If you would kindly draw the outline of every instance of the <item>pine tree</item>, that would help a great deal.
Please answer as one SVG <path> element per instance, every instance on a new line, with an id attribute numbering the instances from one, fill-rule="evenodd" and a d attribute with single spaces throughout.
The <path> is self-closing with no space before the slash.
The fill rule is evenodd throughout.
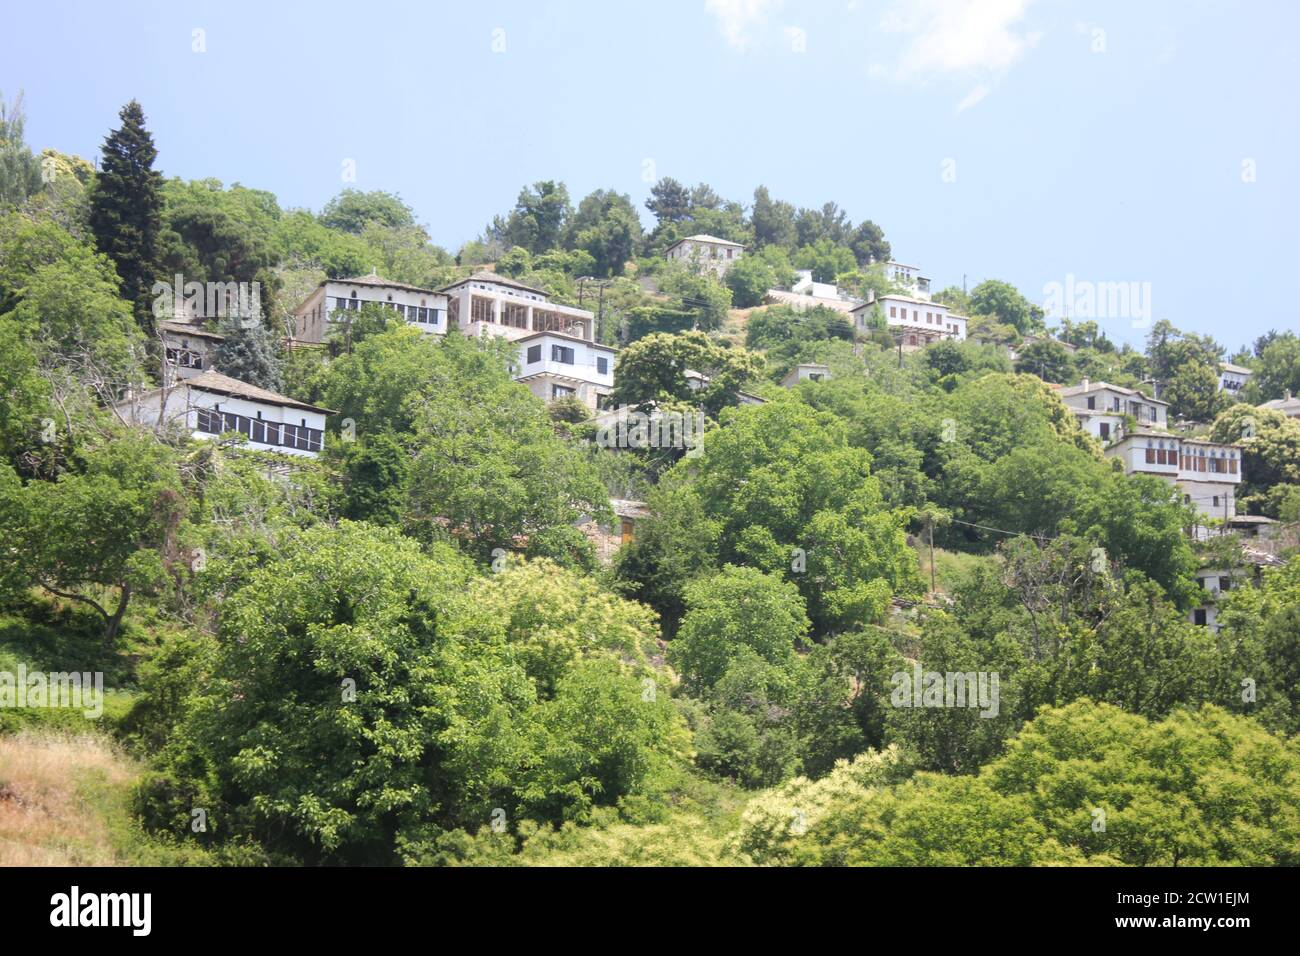
<path id="1" fill-rule="evenodd" d="M 255 318 L 244 319 L 236 313 L 224 317 L 217 330 L 226 337 L 214 352 L 213 367 L 219 373 L 261 388 L 279 392 L 283 389 L 283 362 L 276 347 L 276 338 L 265 324 Z"/>
<path id="2" fill-rule="evenodd" d="M 113 260 L 122 283 L 122 296 L 132 304 L 137 321 L 153 344 L 155 331 L 151 300 L 151 290 L 156 272 L 157 246 L 163 208 L 162 175 L 152 168 L 157 152 L 139 103 L 133 99 L 120 112 L 122 126 L 105 137 L 103 158 L 92 195 L 90 223 L 99 250 Z"/>

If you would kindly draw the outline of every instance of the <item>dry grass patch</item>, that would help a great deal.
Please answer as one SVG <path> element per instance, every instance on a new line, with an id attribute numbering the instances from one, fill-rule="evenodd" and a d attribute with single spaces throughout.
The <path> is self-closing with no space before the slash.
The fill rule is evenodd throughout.
<path id="1" fill-rule="evenodd" d="M 26 732 L 0 738 L 0 866 L 115 865 L 125 863 L 114 843 L 113 817 L 126 812 L 129 791 L 139 771 L 107 738 L 92 734 L 65 735 Z"/>

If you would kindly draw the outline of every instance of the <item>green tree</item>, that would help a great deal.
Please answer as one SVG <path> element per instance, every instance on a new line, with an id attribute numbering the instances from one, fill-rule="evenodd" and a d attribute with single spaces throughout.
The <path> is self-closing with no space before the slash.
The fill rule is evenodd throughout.
<path id="1" fill-rule="evenodd" d="M 584 516 L 611 521 L 607 493 L 590 461 L 575 447 L 556 435 L 544 406 L 525 387 L 511 380 L 503 364 L 492 367 L 477 343 L 454 336 L 442 343 L 450 377 L 427 396 L 416 414 L 413 441 L 416 454 L 411 473 L 408 524 L 420 537 L 452 537 L 483 562 L 509 550 L 586 564 L 592 562 L 591 545 L 575 525 Z"/>
<path id="2" fill-rule="evenodd" d="M 615 388 L 611 397 L 614 404 L 644 406 L 655 408 L 683 405 L 698 405 L 714 416 L 722 408 L 736 403 L 738 392 L 761 371 L 761 358 L 745 349 L 727 347 L 711 339 L 702 332 L 693 331 L 674 334 L 655 333 L 638 340 L 620 352 L 615 369 Z M 688 371 L 703 374 L 705 381 L 693 383 L 687 376 Z"/>
<path id="3" fill-rule="evenodd" d="M 153 167 L 157 153 L 140 104 L 132 99 L 120 112 L 121 126 L 106 137 L 100 166 L 92 193 L 90 222 L 99 250 L 113 261 L 122 282 L 122 296 L 132 305 L 137 323 L 152 343 L 155 329 L 150 296 L 158 265 L 158 241 L 162 226 L 162 176 Z"/>
<path id="4" fill-rule="evenodd" d="M 360 235 L 369 224 L 376 224 L 390 228 L 412 227 L 416 225 L 413 211 L 401 200 L 400 196 L 380 190 L 365 191 L 348 188 L 343 190 L 326 204 L 320 214 L 319 221 L 327 228 Z"/>
<path id="5" fill-rule="evenodd" d="M 772 199 L 766 186 L 760 186 L 755 189 L 751 215 L 751 221 L 756 247 L 761 247 L 773 245 L 792 249 L 796 242 L 795 207 L 790 203 Z"/>
<path id="6" fill-rule="evenodd" d="M 11 207 L 20 207 L 41 188 L 42 182 L 40 160 L 34 156 L 24 140 L 25 114 L 23 108 L 21 90 L 12 103 L 6 103 L 0 90 L 0 213 Z"/>
<path id="7" fill-rule="evenodd" d="M 990 279 L 978 284 L 969 295 L 970 307 L 975 313 L 994 317 L 1001 323 L 1012 326 L 1022 335 L 1041 329 L 1043 325 L 1041 311 L 1034 306 L 1011 284 L 1003 281 Z"/>
<path id="8" fill-rule="evenodd" d="M 61 474 L 56 481 L 34 480 L 23 486 L 9 477 L 0 486 L 7 499 L 0 507 L 8 526 L 1 530 L 8 546 L 0 561 L 8 570 L 5 576 L 18 573 L 29 584 L 91 608 L 104 622 L 104 640 L 110 648 L 115 643 L 133 593 L 158 586 L 165 576 L 164 561 L 185 518 L 185 504 L 172 454 L 147 434 L 128 429 L 80 452 L 80 468 Z M 100 588 L 116 593 L 116 602 L 104 601 Z"/>
<path id="9" fill-rule="evenodd" d="M 718 574 L 688 582 L 683 593 L 687 610 L 677 634 L 669 648 L 669 661 L 681 672 L 688 688 L 698 693 L 710 690 L 723 676 L 742 648 L 749 648 L 764 662 L 785 669 L 792 667 L 796 650 L 804 646 L 810 627 L 798 589 L 775 575 L 767 574 L 755 568 L 725 565 Z"/>
<path id="10" fill-rule="evenodd" d="M 641 240 L 642 230 L 639 218 L 629 196 L 609 190 L 597 190 L 581 200 L 569 226 L 571 247 L 587 251 L 594 261 L 594 273 L 603 276 L 622 276 L 625 263 L 631 258 Z"/>
<path id="11" fill-rule="evenodd" d="M 276 392 L 283 391 L 283 361 L 278 351 L 278 339 L 260 319 L 229 315 L 223 319 L 218 329 L 225 337 L 214 351 L 213 365 L 220 373 L 261 388 Z"/>

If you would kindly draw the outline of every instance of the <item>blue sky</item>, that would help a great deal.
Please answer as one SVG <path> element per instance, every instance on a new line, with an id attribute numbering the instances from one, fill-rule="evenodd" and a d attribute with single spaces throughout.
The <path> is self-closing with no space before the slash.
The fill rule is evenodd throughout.
<path id="1" fill-rule="evenodd" d="M 575 200 L 596 187 L 647 197 L 650 174 L 710 184 L 722 195 L 748 202 L 757 184 L 800 206 L 836 200 L 855 221 L 870 217 L 883 227 L 898 260 L 919 266 L 939 286 L 1003 277 L 1040 303 L 1050 282 L 1149 282 L 1151 315 L 1217 338 L 1232 349 L 1270 328 L 1300 328 L 1285 279 L 1300 259 L 1300 113 L 1295 106 L 1300 5 L 1288 2 L 1072 2 L 1068 0 L 658 0 L 652 2 L 297 2 L 45 2 L 7 8 L 0 44 L 0 92 L 25 91 L 29 143 L 93 157 L 125 100 L 142 101 L 167 175 L 210 177 L 274 191 L 283 206 L 319 208 L 345 185 L 400 192 L 438 243 L 453 250 L 511 205 L 522 184 L 545 178 L 565 180 Z M 1140 342 L 1145 332 L 1125 316 L 1100 321 L 1112 339 Z M 344 160 L 355 160 L 356 183 L 343 183 Z"/>

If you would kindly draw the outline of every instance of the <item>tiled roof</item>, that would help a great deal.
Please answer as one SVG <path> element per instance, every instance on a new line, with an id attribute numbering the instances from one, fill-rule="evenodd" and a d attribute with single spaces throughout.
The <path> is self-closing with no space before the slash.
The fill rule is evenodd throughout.
<path id="1" fill-rule="evenodd" d="M 328 414 L 337 414 L 332 410 L 316 406 L 249 384 L 214 371 L 207 371 L 197 376 L 183 380 L 177 384 L 201 390 L 268 404 L 274 404 Z"/>
<path id="2" fill-rule="evenodd" d="M 394 288 L 433 295 L 439 291 L 416 286 L 401 282 L 386 279 L 375 274 L 362 276 L 327 280 L 322 286 L 329 282 L 350 284 L 382 288 Z"/>
<path id="3" fill-rule="evenodd" d="M 479 270 L 464 278 L 456 280 L 437 291 L 444 292 L 460 286 L 472 281 L 487 282 L 528 291 L 545 296 L 549 295 L 546 291 L 517 281 L 509 277 L 499 275 L 493 272 L 483 270 Z"/>
<path id="4" fill-rule="evenodd" d="M 1095 391 L 1104 390 L 1110 390 L 1126 395 L 1137 396 L 1148 402 L 1155 404 L 1168 405 L 1168 403 L 1158 399 L 1153 398 L 1138 390 L 1116 385 L 1101 381 L 1080 384 L 1059 389 L 1059 394 L 1063 397 L 1070 397 Z"/>
<path id="5" fill-rule="evenodd" d="M 739 248 L 744 248 L 742 244 L 707 234 L 697 234 L 676 240 L 666 249 L 671 249 L 683 242 L 692 241 L 729 246 Z"/>
<path id="6" fill-rule="evenodd" d="M 161 330 L 178 334 L 211 339 L 224 342 L 225 336 L 206 329 L 201 326 L 177 321 L 160 321 L 157 326 Z"/>

